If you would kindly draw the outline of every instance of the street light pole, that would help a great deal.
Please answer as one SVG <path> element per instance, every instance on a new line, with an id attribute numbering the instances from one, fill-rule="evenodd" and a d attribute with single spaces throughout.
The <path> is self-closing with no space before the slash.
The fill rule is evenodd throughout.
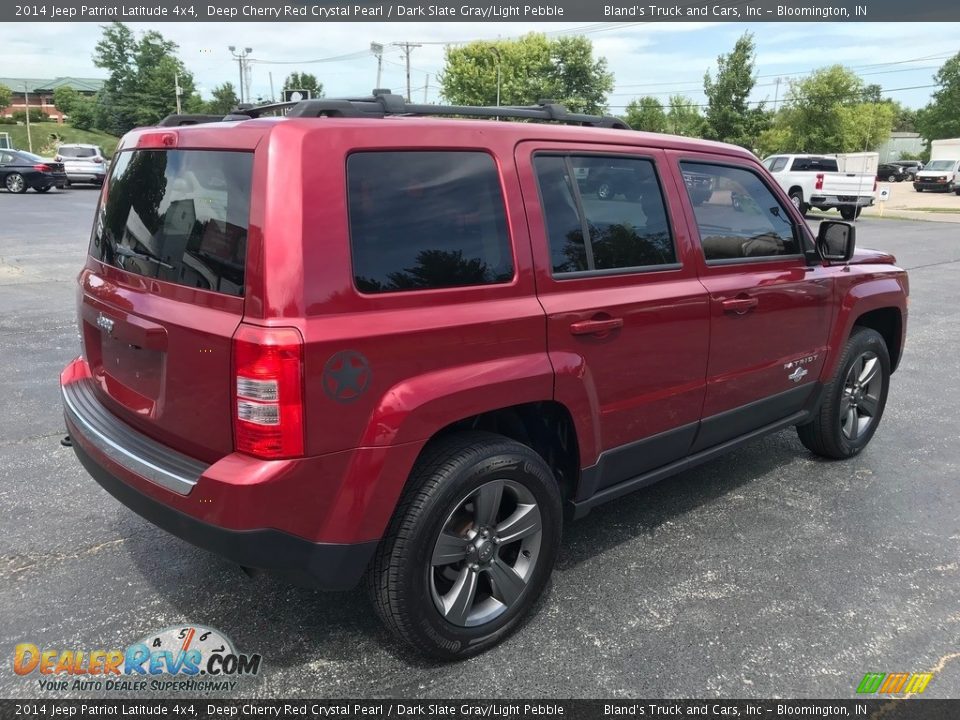
<path id="1" fill-rule="evenodd" d="M 496 71 L 497 69 L 496 100 L 496 107 L 499 108 L 501 104 L 501 71 L 502 57 L 498 48 L 492 46 L 491 50 L 495 55 L 497 63 Z"/>
<path id="2" fill-rule="evenodd" d="M 240 86 L 239 85 L 240 99 L 240 103 L 244 103 L 245 99 L 249 99 L 249 72 L 247 59 L 254 49 L 247 47 L 241 51 L 237 52 L 237 47 L 232 45 L 227 47 L 232 55 L 238 61 Z"/>
<path id="3" fill-rule="evenodd" d="M 28 140 L 28 147 L 31 154 L 33 150 L 32 145 L 32 139 L 30 123 L 30 116 L 29 93 L 27 83 L 25 80 L 24 85 L 25 105 L 26 111 L 25 115 L 26 129 Z"/>
<path id="4" fill-rule="evenodd" d="M 371 52 L 377 57 L 377 74 L 375 88 L 379 89 L 381 84 L 383 53 L 384 47 L 381 43 L 371 42 L 370 47 Z"/>

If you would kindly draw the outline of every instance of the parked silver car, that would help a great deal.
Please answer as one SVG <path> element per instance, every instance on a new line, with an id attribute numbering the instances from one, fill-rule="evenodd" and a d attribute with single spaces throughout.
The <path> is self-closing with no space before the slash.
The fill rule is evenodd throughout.
<path id="1" fill-rule="evenodd" d="M 57 151 L 56 160 L 63 163 L 67 177 L 69 183 L 87 183 L 102 184 L 109 168 L 109 162 L 99 146 L 88 144 L 61 144 Z"/>

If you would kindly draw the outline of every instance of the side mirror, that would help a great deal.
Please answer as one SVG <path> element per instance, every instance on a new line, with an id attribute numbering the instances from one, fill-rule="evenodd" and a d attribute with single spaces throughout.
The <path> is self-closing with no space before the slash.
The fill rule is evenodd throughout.
<path id="1" fill-rule="evenodd" d="M 822 221 L 819 227 L 817 239 L 817 249 L 824 260 L 836 262 L 848 262 L 853 256 L 855 248 L 855 242 L 856 228 L 849 223 L 838 221 Z"/>

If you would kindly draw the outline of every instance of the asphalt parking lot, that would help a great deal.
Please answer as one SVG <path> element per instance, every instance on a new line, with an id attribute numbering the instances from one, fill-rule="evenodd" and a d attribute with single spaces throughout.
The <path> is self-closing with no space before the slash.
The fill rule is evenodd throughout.
<path id="1" fill-rule="evenodd" d="M 844 463 L 822 462 L 804 450 L 791 429 L 602 508 L 566 529 L 552 588 L 527 626 L 507 643 L 478 658 L 452 665 L 431 664 L 400 650 L 381 629 L 362 593 L 324 594 L 261 578 L 251 580 L 235 567 L 154 528 L 108 496 L 82 470 L 71 451 L 58 443 L 64 431 L 57 384 L 58 372 L 79 351 L 73 280 L 82 263 L 97 191 L 75 188 L 42 196 L 0 194 L 0 508 L 0 697 L 85 697 L 83 692 L 47 692 L 12 671 L 13 647 L 27 641 L 49 649 L 121 649 L 152 631 L 186 622 L 222 629 L 241 651 L 263 654 L 262 675 L 238 685 L 235 695 L 250 697 L 760 697 L 850 697 L 865 672 L 936 672 L 923 697 L 960 697 L 960 381 L 960 225 L 865 218 L 859 223 L 859 244 L 893 251 L 911 274 L 910 322 L 905 357 L 893 379 L 886 414 L 873 442 L 861 456 Z"/>

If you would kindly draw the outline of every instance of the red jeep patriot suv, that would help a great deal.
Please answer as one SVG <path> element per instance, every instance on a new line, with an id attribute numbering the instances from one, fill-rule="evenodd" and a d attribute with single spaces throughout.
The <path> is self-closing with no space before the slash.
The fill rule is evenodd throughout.
<path id="1" fill-rule="evenodd" d="M 135 130 L 123 138 L 100 199 L 77 297 L 83 352 L 60 376 L 66 424 L 81 464 L 117 499 L 165 530 L 247 567 L 307 576 L 322 588 L 349 588 L 365 578 L 379 615 L 396 634 L 426 654 L 454 659 L 487 649 L 515 630 L 548 582 L 560 542 L 564 506 L 571 517 L 773 431 L 796 425 L 803 445 L 821 456 L 844 459 L 862 451 L 877 429 L 906 334 L 908 279 L 889 254 L 854 249 L 854 226 L 824 221 L 817 237 L 754 156 L 735 146 L 632 131 L 616 119 L 571 114 L 551 103 L 519 109 L 416 106 L 383 92 L 361 100 L 314 100 L 238 111 L 224 118 L 171 116 L 159 127 Z M 548 122 L 495 122 L 496 115 Z"/>

